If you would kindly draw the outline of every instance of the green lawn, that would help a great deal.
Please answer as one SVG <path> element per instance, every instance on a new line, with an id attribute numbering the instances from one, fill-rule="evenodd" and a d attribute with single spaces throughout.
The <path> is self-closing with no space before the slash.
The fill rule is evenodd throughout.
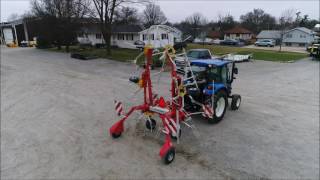
<path id="1" fill-rule="evenodd" d="M 304 58 L 308 56 L 308 55 L 303 53 L 289 52 L 281 52 L 269 50 L 253 49 L 249 48 L 237 47 L 228 46 L 212 45 L 189 44 L 188 43 L 187 49 L 203 48 L 210 49 L 213 54 L 216 55 L 222 55 L 230 53 L 247 54 L 253 54 L 253 59 L 260 60 L 272 61 L 285 62 L 295 61 Z"/>
<path id="2" fill-rule="evenodd" d="M 70 46 L 70 52 L 76 52 L 80 53 L 84 55 L 91 56 L 96 56 L 102 58 L 110 59 L 120 61 L 127 61 L 132 60 L 136 57 L 141 53 L 141 51 L 133 49 L 128 49 L 114 48 L 110 51 L 112 52 L 111 55 L 107 55 L 107 53 L 106 49 L 89 48 L 81 49 L 80 48 L 76 46 L 72 46 L 71 48 Z M 65 50 L 63 47 L 60 51 L 56 48 L 50 48 L 49 50 L 60 52 L 65 52 Z"/>
<path id="3" fill-rule="evenodd" d="M 272 61 L 285 62 L 290 62 L 298 60 L 307 57 L 308 55 L 303 53 L 289 52 L 281 52 L 269 50 L 253 49 L 249 48 L 237 47 L 228 46 L 210 45 L 188 44 L 187 49 L 203 48 L 210 49 L 214 55 L 224 55 L 229 53 L 248 54 L 253 54 L 253 59 L 260 60 Z M 120 61 L 125 61 L 132 60 L 139 55 L 141 51 L 132 49 L 126 49 L 116 48 L 112 49 L 111 55 L 107 55 L 107 53 L 105 49 L 90 48 L 82 49 L 76 46 L 69 47 L 71 52 L 79 52 L 85 55 L 92 56 L 96 56 L 101 58 L 105 58 Z M 48 50 L 64 52 L 64 47 L 61 51 L 56 48 L 52 48 Z"/>

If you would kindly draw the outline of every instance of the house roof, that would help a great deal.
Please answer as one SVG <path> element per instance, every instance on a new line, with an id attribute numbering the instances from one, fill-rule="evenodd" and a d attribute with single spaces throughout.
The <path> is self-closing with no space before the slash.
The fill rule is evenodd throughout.
<path id="1" fill-rule="evenodd" d="M 128 25 L 124 24 L 126 25 L 115 25 L 113 28 L 113 32 L 115 33 L 130 32 L 130 33 L 134 32 L 136 33 L 141 31 L 144 29 L 139 25 Z"/>
<path id="2" fill-rule="evenodd" d="M 298 27 L 293 29 L 292 29 L 286 32 L 287 33 L 292 31 L 297 30 L 304 32 L 311 35 L 312 34 L 315 32 L 307 28 L 303 27 Z"/>
<path id="3" fill-rule="evenodd" d="M 226 31 L 225 32 L 225 33 L 232 34 L 238 34 L 236 33 L 241 34 L 252 34 L 252 32 L 247 29 L 244 28 L 239 26 L 237 26 L 233 28 Z"/>
<path id="4" fill-rule="evenodd" d="M 141 31 L 142 29 L 142 27 L 138 25 L 117 25 L 113 26 L 113 33 L 137 33 Z M 99 25 L 95 23 L 89 23 L 82 26 L 80 31 L 82 32 L 89 33 L 101 33 L 101 31 Z"/>
<path id="5" fill-rule="evenodd" d="M 213 38 L 213 39 L 222 37 L 222 33 L 218 31 L 210 31 L 207 36 L 208 37 Z"/>
<path id="6" fill-rule="evenodd" d="M 172 32 L 178 34 L 182 34 L 182 32 L 178 29 L 177 28 L 165 25 L 155 25 L 151 26 L 151 27 L 140 32 L 141 33 L 146 33 L 151 30 L 159 28 L 163 29 L 168 32 Z"/>
<path id="7" fill-rule="evenodd" d="M 260 32 L 257 36 L 257 38 L 262 39 L 280 39 L 281 36 L 280 31 L 274 30 L 264 30 Z"/>

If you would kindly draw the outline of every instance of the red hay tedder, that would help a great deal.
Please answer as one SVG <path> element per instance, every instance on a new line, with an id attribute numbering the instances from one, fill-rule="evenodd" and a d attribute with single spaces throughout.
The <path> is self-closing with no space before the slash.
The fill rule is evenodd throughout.
<path id="1" fill-rule="evenodd" d="M 152 91 L 152 84 L 150 70 L 152 59 L 153 49 L 146 47 L 144 51 L 144 54 L 146 58 L 146 64 L 145 69 L 140 78 L 136 80 L 141 88 L 143 88 L 144 94 L 144 100 L 143 104 L 132 107 L 126 114 L 122 115 L 121 119 L 113 125 L 110 129 L 110 135 L 114 138 L 119 138 L 124 130 L 124 123 L 131 114 L 135 111 L 140 111 L 146 115 L 148 120 L 146 125 L 150 129 L 154 129 L 155 125 L 155 120 L 151 118 L 151 115 L 157 114 L 162 121 L 163 127 L 163 131 L 166 135 L 165 142 L 160 150 L 159 154 L 166 164 L 170 163 L 174 160 L 175 154 L 175 149 L 171 141 L 171 137 L 175 137 L 178 139 L 180 135 L 180 121 L 184 121 L 187 117 L 187 116 L 183 109 L 183 93 L 184 89 L 181 88 L 182 80 L 177 74 L 175 65 L 169 54 L 168 50 L 165 50 L 164 54 L 165 56 L 165 60 L 170 64 L 171 68 L 171 101 L 165 101 L 163 97 L 158 98 Z M 118 115 L 122 114 L 122 107 L 121 103 L 116 103 L 116 108 Z"/>

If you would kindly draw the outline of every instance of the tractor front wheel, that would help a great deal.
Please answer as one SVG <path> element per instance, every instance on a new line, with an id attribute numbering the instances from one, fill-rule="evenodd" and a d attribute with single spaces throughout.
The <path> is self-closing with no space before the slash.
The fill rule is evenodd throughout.
<path id="1" fill-rule="evenodd" d="M 231 106 L 231 110 L 235 110 L 239 109 L 241 102 L 241 96 L 237 94 L 233 94 L 235 95 L 232 95 Z"/>
<path id="2" fill-rule="evenodd" d="M 215 124 L 221 121 L 223 118 L 226 111 L 228 101 L 227 100 L 227 95 L 225 91 L 221 90 L 215 95 L 214 100 L 214 109 L 215 107 L 214 113 L 212 118 L 209 118 L 209 123 Z"/>

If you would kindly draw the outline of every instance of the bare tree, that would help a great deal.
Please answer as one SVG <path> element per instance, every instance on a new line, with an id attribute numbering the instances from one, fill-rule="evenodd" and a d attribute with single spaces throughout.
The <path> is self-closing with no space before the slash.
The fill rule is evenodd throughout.
<path id="1" fill-rule="evenodd" d="M 150 26 L 159 24 L 163 24 L 167 22 L 167 19 L 165 15 L 160 8 L 160 6 L 153 3 L 149 3 L 151 4 L 148 4 L 143 12 L 143 19 L 145 23 L 144 23 L 146 27 L 150 27 Z"/>
<path id="2" fill-rule="evenodd" d="M 261 9 L 255 9 L 252 11 L 240 16 L 241 24 L 245 27 L 256 33 L 258 33 L 262 30 L 267 29 L 272 29 L 275 27 L 276 23 L 276 18 L 267 13 L 266 13 Z"/>
<path id="3" fill-rule="evenodd" d="M 13 21 L 19 19 L 20 17 L 17 13 L 13 13 L 9 15 L 7 19 L 7 21 Z"/>
<path id="4" fill-rule="evenodd" d="M 279 22 L 280 38 L 280 43 L 279 50 L 281 53 L 282 48 L 282 44 L 284 39 L 284 36 L 288 29 L 290 29 L 294 21 L 295 10 L 293 9 L 286 9 L 286 10 L 282 12 L 280 19 L 279 17 Z"/>
<path id="5" fill-rule="evenodd" d="M 116 11 L 115 12 L 115 24 L 139 24 L 140 22 L 139 14 L 137 9 L 132 7 L 122 7 L 122 8 Z"/>
<path id="6" fill-rule="evenodd" d="M 114 20 L 116 9 L 122 6 L 134 3 L 143 3 L 148 1 L 146 0 L 97 0 L 92 0 L 95 8 L 94 7 L 96 15 L 97 14 L 101 32 L 106 43 L 107 51 L 108 54 L 111 54 L 111 44 L 112 26 L 114 22 Z"/>
<path id="7" fill-rule="evenodd" d="M 201 28 L 207 23 L 207 19 L 200 13 L 195 13 L 185 19 L 185 21 L 191 28 L 191 33 L 194 38 L 195 38 L 199 35 L 202 30 Z"/>
<path id="8" fill-rule="evenodd" d="M 35 16 L 42 19 L 43 23 L 50 26 L 46 28 L 44 24 L 41 28 L 42 32 L 42 36 L 49 37 L 50 41 L 57 45 L 60 50 L 62 45 L 66 45 L 66 50 L 68 53 L 70 44 L 75 40 L 76 36 L 76 32 L 81 19 L 90 14 L 91 11 L 87 8 L 91 6 L 90 5 L 90 0 L 32 0 L 32 11 Z"/>

